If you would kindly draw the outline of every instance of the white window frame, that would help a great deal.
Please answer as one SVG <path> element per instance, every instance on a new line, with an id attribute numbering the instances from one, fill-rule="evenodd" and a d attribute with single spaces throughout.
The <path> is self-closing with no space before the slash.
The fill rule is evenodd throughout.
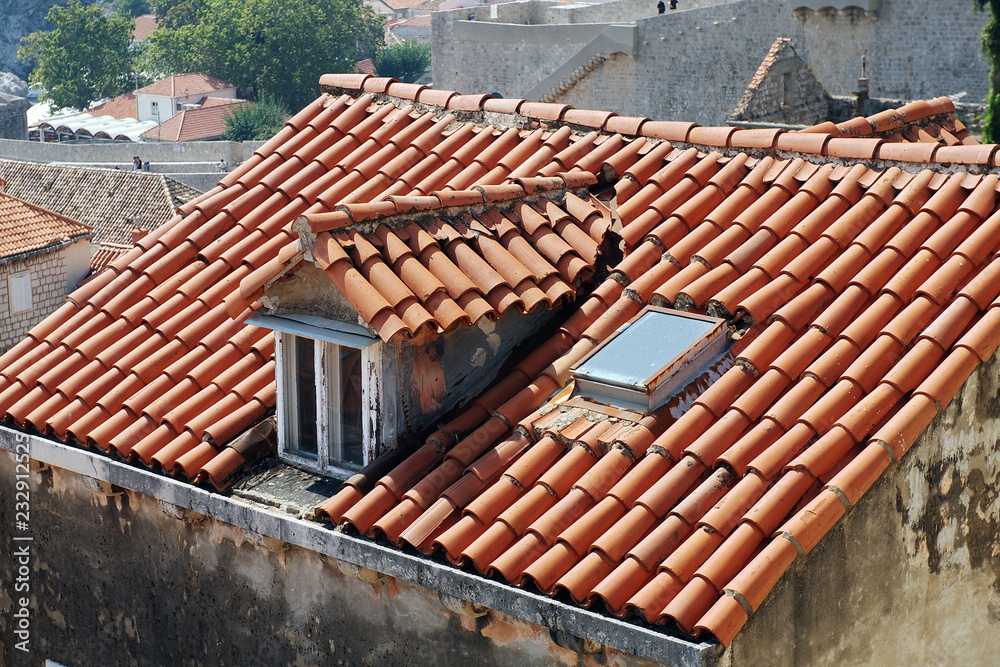
<path id="1" fill-rule="evenodd" d="M 307 337 L 297 334 L 275 331 L 277 396 L 277 412 L 279 432 L 279 455 L 295 465 L 341 476 L 353 474 L 360 467 L 370 462 L 376 453 L 380 419 L 374 406 L 378 406 L 381 348 L 379 343 L 360 348 Z M 339 348 L 343 346 L 361 350 L 362 461 L 358 464 L 343 461 L 337 449 L 342 446 L 332 432 L 338 428 L 334 406 L 339 402 L 339 398 L 331 395 L 338 391 L 339 384 L 332 381 L 339 376 Z M 298 421 L 300 417 L 296 407 L 293 361 L 296 336 L 314 344 L 314 371 L 316 380 L 317 450 L 315 458 L 304 453 L 295 446 L 298 440 Z"/>
<path id="2" fill-rule="evenodd" d="M 26 271 L 10 275 L 8 279 L 9 311 L 11 315 L 32 310 L 33 306 L 33 298 L 31 280 L 31 271 Z"/>

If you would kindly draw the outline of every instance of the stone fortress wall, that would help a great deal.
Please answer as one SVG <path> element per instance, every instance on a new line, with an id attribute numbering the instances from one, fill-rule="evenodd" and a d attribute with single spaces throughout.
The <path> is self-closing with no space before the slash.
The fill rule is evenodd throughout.
<path id="1" fill-rule="evenodd" d="M 849 95 L 855 91 L 864 55 L 871 97 L 909 100 L 967 93 L 965 101 L 979 101 L 987 94 L 988 68 L 980 53 L 979 37 L 987 15 L 975 11 L 971 2 L 941 4 L 940 0 L 827 0 L 818 11 L 811 0 L 736 0 L 698 4 L 682 0 L 679 9 L 657 17 L 654 3 L 631 0 L 576 7 L 540 0 L 434 13 L 433 78 L 435 87 L 463 92 L 497 92 L 508 97 L 564 102 L 581 108 L 611 109 L 623 114 L 723 125 L 776 37 L 790 37 L 797 52 L 831 95 Z"/>

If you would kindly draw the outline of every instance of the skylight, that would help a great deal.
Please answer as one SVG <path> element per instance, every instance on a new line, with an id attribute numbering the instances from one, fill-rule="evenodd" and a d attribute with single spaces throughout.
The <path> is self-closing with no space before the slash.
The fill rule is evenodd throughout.
<path id="1" fill-rule="evenodd" d="M 578 394 L 599 402 L 646 413 L 661 405 L 722 355 L 729 342 L 725 320 L 658 308 L 648 307 L 630 322 L 622 327 L 573 369 Z"/>

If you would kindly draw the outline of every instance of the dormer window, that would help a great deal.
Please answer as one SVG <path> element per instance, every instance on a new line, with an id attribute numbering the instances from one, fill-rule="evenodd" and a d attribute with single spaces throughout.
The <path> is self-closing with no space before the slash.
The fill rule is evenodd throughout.
<path id="1" fill-rule="evenodd" d="M 285 333 L 282 337 L 285 356 L 284 368 L 288 375 L 285 388 L 289 399 L 286 415 L 288 424 L 286 444 L 286 452 L 317 463 L 321 467 L 326 465 L 344 468 L 360 468 L 364 463 L 364 434 L 362 414 L 363 399 L 362 374 L 362 350 L 350 347 Z"/>
<path id="2" fill-rule="evenodd" d="M 572 369 L 576 394 L 604 404 L 646 413 L 660 406 L 721 357 L 730 342 L 725 320 L 648 306 L 636 317 L 618 330 Z"/>
<path id="3" fill-rule="evenodd" d="M 322 472 L 342 476 L 360 468 L 371 460 L 392 435 L 377 411 L 381 398 L 380 356 L 382 344 L 362 327 L 311 316 L 286 314 L 281 316 L 254 316 L 249 322 L 275 330 L 278 391 L 279 454 L 292 463 Z"/>

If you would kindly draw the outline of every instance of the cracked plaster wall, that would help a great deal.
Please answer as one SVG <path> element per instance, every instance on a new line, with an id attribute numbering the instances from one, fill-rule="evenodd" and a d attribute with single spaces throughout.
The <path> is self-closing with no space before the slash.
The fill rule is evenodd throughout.
<path id="1" fill-rule="evenodd" d="M 1000 388 L 1000 360 L 996 357 L 980 368 L 901 461 L 890 468 L 808 556 L 798 558 L 759 610 L 753 615 L 724 657 L 730 664 L 825 665 L 909 664 L 920 665 L 993 665 L 1000 650 Z"/>

